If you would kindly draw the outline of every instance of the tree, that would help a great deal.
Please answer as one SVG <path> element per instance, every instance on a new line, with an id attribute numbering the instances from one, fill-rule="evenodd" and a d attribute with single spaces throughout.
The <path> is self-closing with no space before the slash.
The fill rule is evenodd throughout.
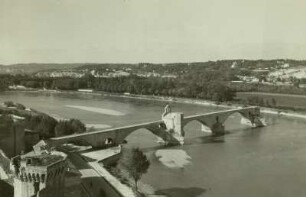
<path id="1" fill-rule="evenodd" d="M 52 85 L 51 81 L 44 81 L 43 83 L 43 87 L 47 89 L 50 89 Z"/>
<path id="2" fill-rule="evenodd" d="M 264 106 L 265 104 L 265 102 L 263 98 L 261 97 L 259 100 L 259 101 L 258 105 L 260 106 Z"/>
<path id="3" fill-rule="evenodd" d="M 21 110 L 25 110 L 27 108 L 25 106 L 19 103 L 16 103 L 15 105 L 17 109 Z"/>
<path id="4" fill-rule="evenodd" d="M 76 133 L 82 133 L 86 131 L 86 126 L 79 120 L 75 119 L 72 119 L 68 120 L 63 120 L 59 121 L 57 125 L 56 125 L 54 129 L 55 131 L 55 136 L 59 136 L 70 135 Z"/>
<path id="5" fill-rule="evenodd" d="M 26 117 L 25 125 L 26 129 L 32 130 L 39 133 L 40 137 L 44 139 L 47 139 L 55 136 L 54 130 L 56 125 L 57 125 L 57 121 L 53 118 L 45 114 L 38 114 L 36 115 L 31 115 Z"/>
<path id="6" fill-rule="evenodd" d="M 2 114 L 2 116 L 0 116 L 0 128 L 1 138 L 5 138 L 10 136 L 10 133 L 12 128 L 14 124 L 13 118 L 9 115 Z"/>
<path id="7" fill-rule="evenodd" d="M 57 125 L 56 124 L 54 131 L 55 129 L 55 136 L 57 137 L 67 135 L 73 134 L 73 131 L 72 133 L 68 126 L 67 121 L 59 121 Z"/>
<path id="8" fill-rule="evenodd" d="M 81 120 L 75 119 L 70 119 L 69 122 L 74 133 L 82 133 L 86 131 L 86 127 L 85 124 L 80 121 Z"/>
<path id="9" fill-rule="evenodd" d="M 11 101 L 5 101 L 4 104 L 6 107 L 14 107 L 15 106 L 13 102 Z"/>
<path id="10" fill-rule="evenodd" d="M 7 80 L 5 78 L 1 78 L 4 76 L 0 76 L 0 91 L 3 91 L 7 89 L 8 87 Z"/>
<path id="11" fill-rule="evenodd" d="M 276 107 L 277 103 L 275 99 L 276 98 L 272 98 L 271 102 L 273 107 Z"/>
<path id="12" fill-rule="evenodd" d="M 131 149 L 123 149 L 123 152 L 118 164 L 119 168 L 123 169 L 121 170 L 126 170 L 130 177 L 134 179 L 135 183 L 135 187 L 138 191 L 137 184 L 143 174 L 146 173 L 150 165 L 150 163 L 148 159 L 144 153 L 138 148 L 133 148 Z"/>

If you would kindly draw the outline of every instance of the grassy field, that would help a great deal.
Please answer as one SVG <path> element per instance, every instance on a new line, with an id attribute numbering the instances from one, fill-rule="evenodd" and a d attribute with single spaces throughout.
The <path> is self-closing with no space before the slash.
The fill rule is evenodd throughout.
<path id="1" fill-rule="evenodd" d="M 306 110 L 306 96 L 299 95 L 281 94 L 264 93 L 254 92 L 238 92 L 236 96 L 237 99 L 242 100 L 247 100 L 249 96 L 250 97 L 256 97 L 263 98 L 263 99 L 266 103 L 267 99 L 271 104 L 271 100 L 274 98 L 276 101 L 276 106 L 281 107 L 285 107 L 297 109 L 301 109 Z"/>

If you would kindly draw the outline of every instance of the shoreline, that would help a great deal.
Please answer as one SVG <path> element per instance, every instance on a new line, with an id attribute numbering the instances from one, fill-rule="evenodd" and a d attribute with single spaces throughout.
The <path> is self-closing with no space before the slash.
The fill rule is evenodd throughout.
<path id="1" fill-rule="evenodd" d="M 30 89 L 32 90 L 10 90 L 6 92 L 22 92 L 41 93 L 39 92 L 46 93 L 53 93 L 57 94 L 61 93 L 76 94 L 90 95 L 101 96 L 115 97 L 132 99 L 147 100 L 155 101 L 170 102 L 186 104 L 200 105 L 204 106 L 213 107 L 219 107 L 231 109 L 235 109 L 243 107 L 245 107 L 241 104 L 233 103 L 222 103 L 218 104 L 214 101 L 194 99 L 190 98 L 172 97 L 159 96 L 151 95 L 141 95 L 129 94 L 129 95 L 117 93 L 112 93 L 101 91 L 84 92 L 71 90 L 42 90 L 40 89 L 36 90 Z M 306 110 L 305 113 L 295 112 L 290 110 L 286 110 L 274 108 L 261 107 L 259 106 L 261 110 L 261 113 L 281 116 L 297 118 L 306 119 Z"/>
<path id="2" fill-rule="evenodd" d="M 234 103 L 225 103 L 217 104 L 216 102 L 204 100 L 185 98 L 166 97 L 160 96 L 138 95 L 130 95 L 118 94 L 96 91 L 90 92 L 68 91 L 54 91 L 42 90 L 20 91 L 11 91 L 14 92 L 20 92 L 43 93 L 55 93 L 77 94 L 88 95 L 103 96 L 114 97 L 134 99 L 157 101 L 175 103 L 189 104 L 206 106 L 210 107 L 231 108 L 233 109 L 243 107 L 243 105 Z M 260 107 L 262 113 L 275 115 L 277 116 L 281 116 L 297 118 L 306 119 L 306 114 L 300 113 L 289 112 L 285 112 L 279 109 L 271 108 Z M 140 182 L 139 187 L 139 191 L 146 196 L 165 196 L 167 195 L 156 194 L 156 188 L 144 182 Z M 117 176 L 111 175 L 114 177 L 118 180 Z M 111 174 L 107 169 L 104 170 Z M 156 155 L 153 156 L 158 159 Z M 108 182 L 111 184 L 113 183 Z"/>
<path id="3" fill-rule="evenodd" d="M 194 99 L 187 98 L 167 97 L 157 96 L 137 95 L 133 95 L 129 96 L 125 95 L 118 95 L 110 94 L 108 95 L 106 94 L 102 96 L 112 96 L 124 98 L 138 99 L 143 100 L 152 100 L 157 101 L 172 102 L 186 104 L 199 105 L 211 107 L 219 107 L 233 109 L 244 107 L 242 104 L 233 103 L 229 103 L 225 104 L 226 103 L 217 104 L 213 101 Z M 274 108 L 270 108 L 264 107 L 259 106 L 261 110 L 261 113 L 276 115 L 291 117 L 300 118 L 306 119 L 306 110 L 305 113 L 294 112 L 290 110 L 286 110 Z"/>

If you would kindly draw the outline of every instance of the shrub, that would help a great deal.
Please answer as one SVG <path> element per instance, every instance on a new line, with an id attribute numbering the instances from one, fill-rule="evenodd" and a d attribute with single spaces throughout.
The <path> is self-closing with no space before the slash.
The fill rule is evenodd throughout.
<path id="1" fill-rule="evenodd" d="M 85 126 L 80 120 L 75 119 L 71 119 L 69 120 L 63 120 L 59 122 L 58 123 L 55 128 L 55 135 L 58 136 L 70 135 L 76 133 L 82 133 L 86 131 L 86 127 Z"/>
<path id="2" fill-rule="evenodd" d="M 27 108 L 25 106 L 19 103 L 16 103 L 15 105 L 17 109 L 21 110 L 25 110 Z"/>
<path id="3" fill-rule="evenodd" d="M 14 103 L 11 101 L 5 101 L 4 104 L 6 107 L 15 107 Z"/>

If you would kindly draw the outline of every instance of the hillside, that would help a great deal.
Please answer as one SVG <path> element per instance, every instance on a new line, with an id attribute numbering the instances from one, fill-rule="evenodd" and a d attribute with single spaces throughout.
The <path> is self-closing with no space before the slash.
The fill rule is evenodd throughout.
<path id="1" fill-rule="evenodd" d="M 16 64 L 10 65 L 4 66 L 6 65 L 0 65 L 0 74 L 29 74 L 38 72 L 42 71 L 51 70 L 55 70 L 70 69 L 78 67 L 84 64 L 57 64 L 49 63 L 51 64 L 37 63 L 30 63 L 28 64 Z"/>
<path id="2" fill-rule="evenodd" d="M 277 59 L 273 60 L 248 60 L 239 59 L 235 60 L 224 60 L 201 62 L 179 63 L 154 64 L 152 63 L 125 64 L 121 63 L 104 63 L 102 64 L 98 63 L 94 64 L 82 63 L 68 63 L 64 64 L 48 63 L 49 64 L 41 63 L 16 64 L 4 66 L 0 64 L 0 74 L 27 74 L 38 73 L 42 72 L 45 73 L 57 71 L 68 71 L 79 72 L 88 71 L 105 72 L 115 70 L 120 70 L 129 71 L 129 73 L 133 74 L 133 72 L 155 72 L 160 74 L 165 73 L 177 74 L 180 72 L 184 72 L 192 70 L 215 69 L 218 67 L 236 67 L 242 69 L 254 70 L 255 69 L 265 69 L 267 70 L 280 68 L 284 65 L 290 65 L 290 67 L 294 67 L 301 66 L 306 67 L 306 61 L 304 60 Z"/>

